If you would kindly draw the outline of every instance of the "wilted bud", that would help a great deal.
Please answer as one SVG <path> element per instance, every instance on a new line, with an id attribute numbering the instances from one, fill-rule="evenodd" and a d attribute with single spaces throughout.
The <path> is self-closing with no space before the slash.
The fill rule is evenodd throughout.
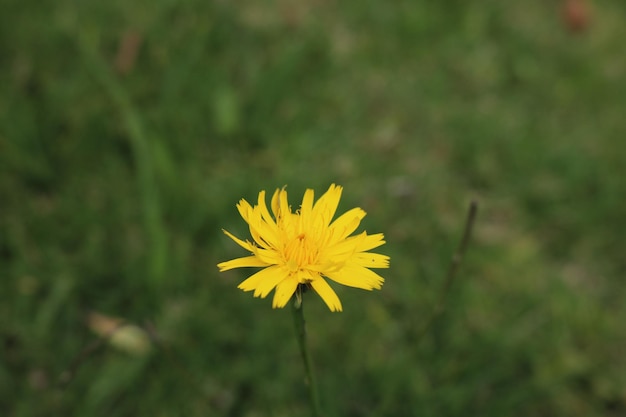
<path id="1" fill-rule="evenodd" d="M 95 333 L 101 337 L 106 338 L 110 345 L 120 350 L 133 354 L 141 355 L 147 353 L 151 347 L 151 341 L 149 336 L 144 329 L 133 324 L 127 323 L 120 319 L 111 317 L 94 312 L 90 314 L 87 321 L 90 329 Z"/>

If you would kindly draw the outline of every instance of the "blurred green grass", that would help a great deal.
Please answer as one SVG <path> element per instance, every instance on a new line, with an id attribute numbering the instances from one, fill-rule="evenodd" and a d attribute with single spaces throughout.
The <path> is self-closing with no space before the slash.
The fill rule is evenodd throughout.
<path id="1" fill-rule="evenodd" d="M 38 3 L 7 1 L 0 6 L 0 225 L 0 414 L 15 416 L 86 415 L 308 416 L 304 383 L 289 313 L 235 289 L 245 272 L 218 273 L 215 264 L 243 253 L 222 234 L 222 227 L 245 236 L 245 228 L 234 206 L 240 198 L 255 200 L 257 192 L 287 185 L 294 205 L 307 186 L 321 193 L 333 181 L 346 187 L 340 208 L 362 207 L 369 213 L 363 223 L 368 232 L 385 232 L 388 244 L 381 250 L 393 259 L 383 291 L 371 293 L 337 287 L 345 312 L 331 315 L 317 298 L 306 303 L 309 333 L 325 410 L 331 415 L 510 416 L 620 416 L 626 412 L 626 380 L 623 276 L 626 268 L 621 241 L 626 230 L 626 141 L 626 58 L 623 53 L 625 5 L 607 0 L 594 2 L 590 25 L 584 33 L 572 33 L 564 23 L 560 4 L 535 0 L 517 4 L 497 2 L 299 2 L 112 2 L 103 4 L 45 0 Z M 86 325 L 90 311 L 122 318 L 150 329 L 158 339 L 149 355 L 136 357 L 104 345 L 83 356 L 97 338 Z M 444 314 L 418 344 L 415 336 L 439 295 L 448 263 L 460 234 L 467 204 L 474 198 L 481 204 L 475 235 Z M 120 58 L 120 45 L 134 41 L 139 47 Z M 67 384 L 58 383 L 67 370 L 77 371 Z"/>

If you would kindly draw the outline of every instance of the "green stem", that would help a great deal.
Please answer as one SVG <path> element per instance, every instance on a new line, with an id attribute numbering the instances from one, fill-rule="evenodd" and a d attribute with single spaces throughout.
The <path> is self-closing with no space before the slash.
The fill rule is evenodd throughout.
<path id="1" fill-rule="evenodd" d="M 313 369 L 311 357 L 306 342 L 306 332 L 302 301 L 301 287 L 298 287 L 293 303 L 293 313 L 296 335 L 305 369 L 306 375 L 306 380 L 308 387 L 311 406 L 314 417 L 322 417 L 320 406 L 319 395 Z"/>
<path id="2" fill-rule="evenodd" d="M 456 251 L 453 256 L 448 269 L 442 292 L 429 317 L 425 322 L 421 330 L 413 340 L 413 344 L 417 344 L 427 332 L 436 319 L 445 311 L 447 298 L 462 260 L 469 244 L 478 209 L 478 203 L 475 201 L 471 201 L 468 211 L 462 238 Z"/>

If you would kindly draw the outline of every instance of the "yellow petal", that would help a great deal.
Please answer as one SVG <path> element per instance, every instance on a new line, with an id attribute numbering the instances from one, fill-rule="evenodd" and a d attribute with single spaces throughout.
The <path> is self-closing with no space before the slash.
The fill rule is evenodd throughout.
<path id="1" fill-rule="evenodd" d="M 272 247 L 272 240 L 270 234 L 266 230 L 266 223 L 263 222 L 255 218 L 254 223 L 251 223 L 249 229 L 250 233 L 257 245 L 261 247 L 266 248 Z"/>
<path id="2" fill-rule="evenodd" d="M 272 279 L 273 277 L 281 275 L 281 268 L 278 266 L 270 266 L 259 271 L 254 274 L 248 278 L 238 285 L 238 288 L 244 291 L 248 291 L 255 290 L 255 295 L 257 289 L 262 283 Z M 286 274 L 282 276 L 283 279 L 286 275 Z M 271 289 L 267 292 L 271 291 Z"/>
<path id="3" fill-rule="evenodd" d="M 249 250 L 251 253 L 253 250 L 253 246 L 248 242 L 246 242 L 234 236 L 234 235 L 227 231 L 223 229 L 223 231 L 225 234 L 239 245 L 245 249 Z"/>
<path id="4" fill-rule="evenodd" d="M 311 281 L 310 283 L 313 288 L 323 300 L 332 312 L 338 311 L 342 311 L 342 306 L 340 301 L 334 290 L 330 286 L 323 278 L 322 278 Z"/>
<path id="5" fill-rule="evenodd" d="M 253 252 L 255 256 L 256 256 L 262 261 L 266 263 L 266 265 L 275 265 L 283 263 L 279 253 L 271 249 L 266 249 L 254 248 Z"/>
<path id="6" fill-rule="evenodd" d="M 274 215 L 274 218 L 278 220 L 279 212 L 279 198 L 280 190 L 276 189 L 272 197 L 271 201 L 271 205 L 272 211 Z"/>
<path id="7" fill-rule="evenodd" d="M 360 241 L 357 247 L 357 251 L 364 252 L 373 249 L 382 245 L 386 243 L 384 239 L 384 235 L 381 233 L 377 233 L 379 234 L 366 235 L 362 241 Z"/>
<path id="8" fill-rule="evenodd" d="M 335 242 L 345 238 L 353 232 L 354 232 L 359 225 L 362 219 L 366 216 L 366 212 L 359 208 L 353 208 L 342 215 L 335 220 L 330 226 L 333 231 L 333 235 Z"/>
<path id="9" fill-rule="evenodd" d="M 361 234 L 348 237 L 341 242 L 329 249 L 329 253 L 344 253 L 348 248 L 352 250 L 351 246 L 353 246 L 353 250 L 357 252 L 364 252 L 382 245 L 385 243 L 383 234 L 381 233 L 370 235 L 363 231 Z"/>
<path id="10" fill-rule="evenodd" d="M 238 258 L 220 263 L 217 265 L 220 271 L 221 272 L 236 268 L 245 267 L 265 267 L 269 265 L 260 259 L 256 256 L 250 256 Z"/>
<path id="11" fill-rule="evenodd" d="M 366 252 L 362 252 L 356 254 L 350 258 L 351 261 L 360 266 L 368 268 L 389 268 L 389 256 L 373 253 Z"/>
<path id="12" fill-rule="evenodd" d="M 289 301 L 295 292 L 298 285 L 298 280 L 289 277 L 280 282 L 276 287 L 276 288 L 273 300 L 273 308 L 281 308 L 285 306 Z"/>
<path id="13" fill-rule="evenodd" d="M 255 219 L 255 223 L 250 226 L 250 232 L 256 242 L 261 246 L 267 248 L 275 248 L 280 246 L 280 241 L 277 227 L 272 221 L 271 225 L 261 218 L 262 215 L 260 209 L 255 209 L 258 213 Z"/>
<path id="14" fill-rule="evenodd" d="M 309 216 L 313 208 L 314 194 L 314 190 L 310 189 L 306 189 L 303 198 L 300 210 L 300 214 L 302 217 Z"/>
<path id="15" fill-rule="evenodd" d="M 313 215 L 316 217 L 321 217 L 323 222 L 323 226 L 327 227 L 330 223 L 336 212 L 342 193 L 342 187 L 331 184 L 329 188 L 318 200 L 313 208 Z"/>
<path id="16" fill-rule="evenodd" d="M 259 193 L 257 204 L 263 218 L 268 224 L 275 224 L 274 221 L 267 208 L 265 200 L 265 192 L 264 190 Z"/>
<path id="17" fill-rule="evenodd" d="M 348 238 L 342 240 L 333 245 L 329 245 L 323 252 L 323 256 L 333 259 L 336 261 L 345 261 L 347 258 L 352 256 L 356 253 L 360 252 L 359 248 L 367 237 L 365 231 L 359 235 L 352 236 Z"/>
<path id="18" fill-rule="evenodd" d="M 290 276 L 287 270 L 281 267 L 277 266 L 275 267 L 269 267 L 265 269 L 271 269 L 271 272 L 269 272 L 260 279 L 257 284 L 254 292 L 254 296 L 264 298 L 283 280 Z"/>
<path id="19" fill-rule="evenodd" d="M 347 286 L 369 290 L 381 288 L 384 282 L 384 278 L 383 278 L 374 272 L 366 268 L 356 265 L 347 265 L 339 271 L 326 273 L 325 275 L 332 280 L 341 284 Z"/>
<path id="20" fill-rule="evenodd" d="M 288 216 L 291 212 L 291 210 L 288 202 L 287 193 L 286 189 L 281 189 L 278 194 L 278 199 L 277 212 L 275 212 L 277 219 L 280 217 L 284 218 Z"/>
<path id="21" fill-rule="evenodd" d="M 241 199 L 237 205 L 236 206 L 242 218 L 248 223 L 249 223 L 250 215 L 252 211 L 252 207 L 245 199 Z"/>

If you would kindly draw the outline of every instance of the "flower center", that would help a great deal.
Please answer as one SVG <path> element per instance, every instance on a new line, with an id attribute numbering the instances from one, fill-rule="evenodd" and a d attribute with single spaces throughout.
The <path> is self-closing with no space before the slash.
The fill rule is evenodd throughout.
<path id="1" fill-rule="evenodd" d="M 316 243 L 311 240 L 305 233 L 300 233 L 286 245 L 284 253 L 286 264 L 290 272 L 294 273 L 316 262 L 319 250 Z"/>

